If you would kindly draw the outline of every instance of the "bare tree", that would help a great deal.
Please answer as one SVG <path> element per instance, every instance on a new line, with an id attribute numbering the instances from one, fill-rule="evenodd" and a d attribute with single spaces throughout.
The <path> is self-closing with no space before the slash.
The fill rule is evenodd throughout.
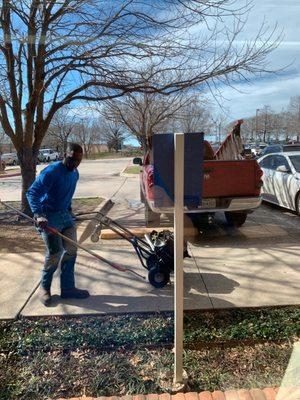
<path id="1" fill-rule="evenodd" d="M 91 154 L 93 146 L 97 143 L 99 136 L 99 129 L 97 124 L 93 121 L 88 121 L 87 119 L 83 119 L 74 125 L 74 131 L 72 135 L 72 139 L 77 142 L 82 146 L 84 152 L 84 156 L 87 160 Z"/>
<path id="2" fill-rule="evenodd" d="M 300 143 L 300 96 L 295 96 L 290 98 L 290 100 L 288 108 L 290 114 L 289 123 L 289 127 L 292 133 L 296 134 L 296 141 Z"/>
<path id="3" fill-rule="evenodd" d="M 190 96 L 185 95 L 185 102 L 182 102 L 182 106 L 178 110 L 174 116 L 175 127 L 174 128 L 183 132 L 195 132 L 200 131 L 207 132 L 211 129 L 212 125 L 212 116 L 210 108 L 210 103 L 202 97 L 194 95 L 193 96 L 189 95 Z"/>
<path id="4" fill-rule="evenodd" d="M 2 145 L 4 141 L 5 135 L 4 130 L 3 132 L 3 128 L 2 130 L 0 126 L 0 172 L 3 171 L 4 167 L 5 167 L 3 163 L 2 162 Z"/>
<path id="5" fill-rule="evenodd" d="M 283 139 L 288 142 L 289 138 L 289 135 L 292 129 L 293 122 L 292 121 L 292 114 L 284 109 L 280 112 L 275 113 L 269 105 L 265 105 L 262 109 L 257 109 L 256 115 L 245 119 L 244 123 L 242 126 L 244 139 L 268 142 L 274 140 L 277 142 Z"/>
<path id="6" fill-rule="evenodd" d="M 142 2 L 138 0 L 116 0 L 109 2 L 94 0 L 0 0 L 0 122 L 5 132 L 11 139 L 18 153 L 22 176 L 22 207 L 27 213 L 29 209 L 25 194 L 35 177 L 38 150 L 56 112 L 72 102 L 85 101 L 99 101 L 120 97 L 127 93 L 138 92 L 159 92 L 168 94 L 194 85 L 205 84 L 210 88 L 218 81 L 229 81 L 230 77 L 246 77 L 268 70 L 264 59 L 274 47 L 274 31 L 270 31 L 264 23 L 254 38 L 241 46 L 235 43 L 243 27 L 242 19 L 246 20 L 247 8 L 240 7 L 234 0 L 165 0 L 161 2 Z M 155 66 L 149 69 L 146 77 L 139 73 L 151 59 Z M 155 79 L 163 70 L 168 78 L 162 83 Z M 230 27 L 223 22 L 229 16 Z"/>
<path id="7" fill-rule="evenodd" d="M 70 115 L 70 110 L 67 106 L 57 111 L 53 118 L 46 134 L 45 139 L 48 137 L 62 153 L 65 153 L 67 149 L 68 140 L 72 134 L 74 130 L 76 122 L 76 115 Z M 46 141 L 44 139 L 43 143 Z"/>
<path id="8" fill-rule="evenodd" d="M 262 132 L 262 139 L 264 143 L 269 141 L 271 137 L 273 128 L 272 118 L 274 114 L 274 113 L 270 106 L 269 105 L 265 105 L 260 111 L 260 117 Z"/>
<path id="9" fill-rule="evenodd" d="M 227 135 L 228 117 L 224 114 L 222 113 L 211 117 L 212 124 L 212 128 L 214 129 L 216 140 L 220 145 L 222 141 Z M 209 124 L 209 122 L 211 121 L 207 120 Z"/>
<path id="10" fill-rule="evenodd" d="M 4 144 L 5 139 L 7 138 L 3 129 L 0 127 L 0 146 Z"/>
<path id="11" fill-rule="evenodd" d="M 241 127 L 241 135 L 244 142 L 248 141 L 252 142 L 256 140 L 256 132 L 255 128 L 256 128 L 255 122 L 255 117 L 252 117 L 244 119 L 244 122 Z"/>
<path id="12" fill-rule="evenodd" d="M 116 124 L 116 123 L 111 122 L 106 124 L 106 128 L 104 132 L 103 131 L 104 142 L 107 146 L 110 152 L 112 150 L 117 153 L 121 149 L 125 139 L 124 129 L 120 124 Z"/>
<path id="13" fill-rule="evenodd" d="M 165 96 L 158 93 L 127 94 L 123 99 L 110 100 L 105 102 L 105 107 L 98 108 L 101 114 L 106 120 L 111 122 L 116 127 L 122 125 L 138 140 L 144 150 L 147 148 L 147 142 L 154 132 L 163 132 L 167 130 L 169 126 L 174 124 L 174 120 L 178 117 L 177 113 L 185 106 L 191 103 L 190 97 L 184 92 L 180 92 L 169 96 Z M 182 117 L 181 122 L 184 121 Z M 109 127 L 108 130 L 112 131 Z"/>

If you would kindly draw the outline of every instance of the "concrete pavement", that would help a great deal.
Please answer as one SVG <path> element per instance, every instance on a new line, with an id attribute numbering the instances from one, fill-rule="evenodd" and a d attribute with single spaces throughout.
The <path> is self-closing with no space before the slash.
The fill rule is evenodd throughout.
<path id="1" fill-rule="evenodd" d="M 43 255 L 37 253 L 9 254 L 5 254 L 1 253 L 1 259 L 0 300 L 0 319 L 11 319 L 17 317 L 33 292 L 35 292 L 40 278 L 40 268 L 43 256 Z"/>
<path id="2" fill-rule="evenodd" d="M 83 161 L 79 168 L 80 177 L 74 197 L 99 197 L 110 198 L 117 194 L 119 189 L 131 178 L 120 177 L 120 173 L 132 160 L 132 158 L 124 158 L 120 159 L 95 160 L 91 161 Z M 0 187 L 1 199 L 4 201 L 12 201 L 21 199 L 21 176 L 16 176 L 14 177 L 8 177 L 0 180 Z M 39 172 L 47 166 L 44 164 L 37 166 L 37 171 Z"/>
<path id="3" fill-rule="evenodd" d="M 299 270 L 300 248 L 298 242 L 300 226 L 296 236 L 297 224 L 291 223 L 293 216 L 287 220 L 286 228 L 267 222 L 273 221 L 274 216 L 270 217 L 270 208 L 263 207 L 250 217 L 249 222 L 242 228 L 225 232 L 226 226 L 221 217 L 218 224 L 200 236 L 199 241 L 190 245 L 191 259 L 185 259 L 185 292 L 184 305 L 185 309 L 205 309 L 300 304 L 300 281 Z M 154 289 L 149 283 L 130 274 L 116 271 L 80 251 L 77 264 L 77 287 L 87 288 L 91 293 L 91 298 L 84 300 L 60 300 L 59 295 L 59 273 L 54 277 L 53 288 L 54 299 L 52 307 L 46 308 L 40 304 L 35 292 L 24 308 L 27 298 L 40 279 L 38 270 L 42 263 L 43 255 L 35 253 L 8 255 L 1 261 L 2 279 L 1 293 L 5 293 L 5 288 L 12 285 L 13 289 L 6 294 L 5 303 L 0 313 L 0 318 L 14 318 L 22 307 L 21 316 L 96 314 L 130 312 L 168 311 L 173 309 L 173 286 L 169 285 L 162 289 Z M 103 256 L 130 268 L 147 277 L 147 271 L 142 268 L 132 246 L 123 240 L 104 241 L 94 244 L 87 240 L 83 243 Z M 24 296 L 17 295 L 21 289 Z M 128 210 L 129 217 L 134 213 Z"/>
<path id="4" fill-rule="evenodd" d="M 36 295 L 34 295 L 22 312 L 22 316 L 63 315 L 91 314 L 163 311 L 173 309 L 173 286 L 171 285 L 159 290 L 153 288 L 147 280 L 142 280 L 127 272 L 119 272 L 89 256 L 81 253 L 78 258 L 77 267 L 77 286 L 89 289 L 91 297 L 84 300 L 60 300 L 59 295 L 59 276 L 54 279 L 53 289 L 54 299 L 53 306 L 47 308 L 41 305 Z M 187 309 L 201 308 L 210 309 L 211 305 L 202 280 L 199 271 L 195 270 L 194 260 L 188 260 L 185 269 L 185 305 Z M 118 241 L 113 248 L 107 244 L 102 246 L 102 250 L 96 252 L 126 267 L 130 268 L 146 277 L 148 272 L 142 268 L 132 249 L 125 245 L 123 241 Z"/>
<path id="5" fill-rule="evenodd" d="M 229 228 L 223 216 L 217 216 L 215 224 L 204 229 L 189 247 L 193 258 L 185 260 L 185 309 L 205 309 L 254 306 L 300 304 L 300 248 L 299 244 L 300 220 L 296 215 L 278 208 L 264 205 L 250 216 L 243 228 L 237 229 Z M 59 295 L 59 277 L 57 272 L 53 284 L 54 303 L 52 307 L 46 308 L 39 303 L 35 289 L 39 281 L 39 270 L 43 261 L 43 254 L 28 252 L 21 254 L 4 254 L 0 263 L 1 270 L 0 293 L 1 306 L 0 318 L 14 318 L 20 313 L 25 316 L 87 314 L 125 312 L 173 310 L 173 286 L 168 286 L 162 289 L 155 289 L 146 281 L 140 280 L 134 276 L 116 271 L 80 251 L 77 264 L 77 286 L 91 290 L 91 298 L 84 300 L 60 300 Z M 139 201 L 138 178 L 114 178 L 109 176 L 106 183 L 111 182 L 110 192 L 116 204 L 109 214 L 127 227 L 143 226 L 143 207 Z M 114 261 L 131 268 L 147 277 L 147 271 L 143 270 L 131 245 L 121 240 L 101 241 L 95 244 L 88 239 L 83 243 L 98 253 Z M 89 187 L 89 179 L 98 190 L 97 195 L 103 197 L 109 191 L 103 190 L 102 181 L 97 178 L 97 174 L 105 180 L 106 166 L 101 172 L 88 165 L 85 173 L 85 187 Z M 163 224 L 168 225 L 167 219 L 163 219 Z M 104 165 L 95 162 L 97 168 Z M 117 166 L 109 168 L 116 171 Z"/>

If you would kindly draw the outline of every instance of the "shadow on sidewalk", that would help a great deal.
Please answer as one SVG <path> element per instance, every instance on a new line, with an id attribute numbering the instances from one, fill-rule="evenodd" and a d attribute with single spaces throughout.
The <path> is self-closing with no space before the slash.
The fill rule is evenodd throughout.
<path id="1" fill-rule="evenodd" d="M 83 315 L 86 308 L 86 315 L 92 312 L 107 313 L 148 312 L 154 312 L 169 311 L 173 309 L 174 289 L 174 285 L 169 285 L 162 289 L 155 289 L 149 286 L 149 290 L 144 294 L 142 293 L 135 296 L 118 294 L 95 294 L 86 299 L 62 299 L 57 295 L 52 295 L 52 303 L 50 308 L 54 308 L 60 305 L 63 307 L 65 305 L 77 307 L 83 309 Z M 239 284 L 239 283 L 220 274 L 206 273 L 202 277 L 197 273 L 185 273 L 184 286 L 184 306 L 185 310 L 194 309 L 211 309 L 215 307 L 222 308 L 235 307 L 232 303 L 222 299 L 212 297 L 208 295 L 207 290 L 204 284 L 204 279 L 210 282 L 215 282 L 212 293 L 221 294 L 227 294 L 232 292 Z"/>

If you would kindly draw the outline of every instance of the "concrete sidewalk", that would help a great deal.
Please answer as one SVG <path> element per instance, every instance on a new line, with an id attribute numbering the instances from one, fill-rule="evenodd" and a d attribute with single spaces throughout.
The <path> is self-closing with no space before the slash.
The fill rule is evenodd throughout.
<path id="1" fill-rule="evenodd" d="M 184 309 L 202 309 L 271 306 L 300 304 L 300 254 L 299 237 L 300 229 L 298 216 L 287 218 L 276 211 L 269 213 L 268 209 L 262 208 L 250 216 L 245 226 L 239 229 L 229 228 L 222 220 L 201 234 L 199 238 L 190 245 L 191 259 L 186 259 L 184 269 L 185 288 Z M 119 272 L 81 251 L 79 253 L 76 270 L 78 287 L 88 289 L 92 296 L 87 300 L 61 300 L 59 296 L 59 271 L 55 275 L 53 285 L 53 305 L 47 309 L 39 303 L 35 289 L 38 285 L 44 254 L 29 252 L 17 254 L 1 254 L 0 308 L 0 318 L 5 319 L 18 316 L 67 315 L 163 311 L 173 310 L 173 285 L 169 285 L 162 289 L 155 289 L 149 284 L 147 277 L 148 271 L 143 269 L 132 246 L 124 240 L 102 240 L 95 244 L 86 239 L 84 244 L 103 256 L 142 274 L 147 280 L 143 280 L 128 273 Z M 112 218 L 121 215 L 123 224 L 131 228 L 135 225 L 142 226 L 142 207 L 135 201 L 130 206 L 113 208 L 109 214 Z"/>
<path id="2" fill-rule="evenodd" d="M 43 260 L 43 254 L 35 253 L 12 254 L 3 257 L 1 261 L 2 278 L 0 283 L 1 303 L 0 318 L 15 318 L 22 309 L 21 316 L 65 315 L 169 311 L 173 309 L 173 285 L 169 285 L 162 289 L 154 289 L 147 280 L 140 279 L 129 273 L 119 272 L 90 256 L 80 251 L 77 263 L 77 286 L 90 290 L 91 297 L 84 300 L 62 300 L 59 296 L 59 271 L 55 275 L 52 289 L 53 303 L 51 307 L 44 307 L 38 300 L 37 292 L 34 292 L 27 305 L 27 300 L 39 281 L 39 270 Z M 299 247 L 292 246 L 267 250 L 262 248 L 205 248 L 190 247 L 193 258 L 185 260 L 184 286 L 185 290 L 184 309 L 208 309 L 237 307 L 300 304 L 300 283 L 298 270 L 300 255 Z M 143 269 L 132 247 L 122 240 L 101 243 L 101 251 L 97 249 L 97 253 L 111 260 L 134 270 L 147 278 L 147 271 Z M 288 263 L 283 264 L 281 260 L 282 255 L 289 253 Z"/>

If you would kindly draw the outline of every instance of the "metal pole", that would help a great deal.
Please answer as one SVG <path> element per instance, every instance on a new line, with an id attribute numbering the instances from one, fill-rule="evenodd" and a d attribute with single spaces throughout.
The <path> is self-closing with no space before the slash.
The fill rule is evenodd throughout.
<path id="1" fill-rule="evenodd" d="M 184 133 L 176 133 L 174 139 L 174 183 L 175 187 L 174 206 L 174 239 L 175 243 L 174 256 L 175 283 L 174 292 L 174 301 L 175 315 L 174 319 L 175 325 L 175 358 L 174 362 L 175 366 L 174 375 L 174 384 L 181 384 L 183 380 L 183 265 L 184 225 L 183 221 L 184 195 Z"/>

